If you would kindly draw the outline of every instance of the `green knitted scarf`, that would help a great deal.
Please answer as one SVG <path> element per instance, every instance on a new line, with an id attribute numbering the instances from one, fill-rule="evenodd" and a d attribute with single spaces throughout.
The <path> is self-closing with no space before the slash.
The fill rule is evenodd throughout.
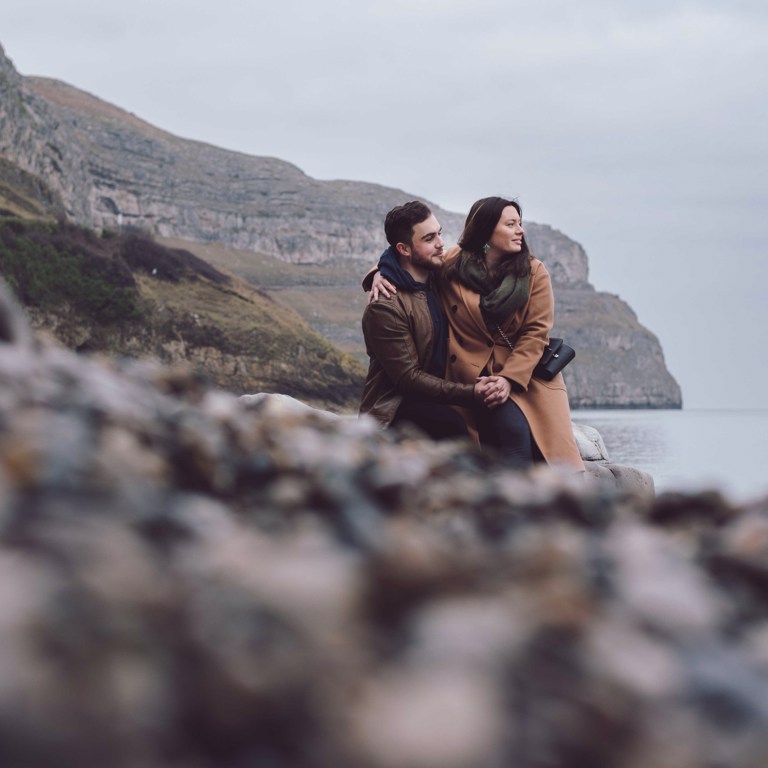
<path id="1" fill-rule="evenodd" d="M 521 277 L 511 274 L 511 263 L 503 264 L 495 276 L 490 275 L 484 261 L 463 250 L 458 257 L 455 266 L 455 272 L 461 283 L 481 295 L 480 306 L 484 321 L 489 329 L 495 331 L 498 326 L 502 325 L 520 308 L 528 301 L 530 279 L 528 275 Z"/>

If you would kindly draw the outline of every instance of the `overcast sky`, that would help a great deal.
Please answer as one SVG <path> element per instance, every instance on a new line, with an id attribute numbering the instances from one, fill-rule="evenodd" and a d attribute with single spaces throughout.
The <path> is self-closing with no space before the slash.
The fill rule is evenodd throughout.
<path id="1" fill-rule="evenodd" d="M 94 0 L 3 0 L 0 41 L 21 74 L 52 76 L 97 95 L 175 134 L 252 154 L 277 156 L 320 179 L 347 178 L 395 186 L 464 214 L 475 199 L 494 193 L 519 197 L 526 218 L 554 226 L 583 245 L 589 255 L 591 280 L 597 289 L 621 295 L 661 341 L 669 368 L 682 385 L 685 407 L 768 407 L 768 233 L 768 3 L 763 0 L 376 0 L 137 0 L 120 4 Z"/>

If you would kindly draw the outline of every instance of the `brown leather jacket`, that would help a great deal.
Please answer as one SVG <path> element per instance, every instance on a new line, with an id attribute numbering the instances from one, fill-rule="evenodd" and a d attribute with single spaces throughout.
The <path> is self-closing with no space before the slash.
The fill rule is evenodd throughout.
<path id="1" fill-rule="evenodd" d="M 407 292 L 401 290 L 390 298 L 381 297 L 367 306 L 362 317 L 362 327 L 370 362 L 360 406 L 360 413 L 367 413 L 379 420 L 385 428 L 390 424 L 404 398 L 448 404 L 470 406 L 473 401 L 474 385 L 451 382 L 427 373 L 425 369 L 431 357 L 434 340 L 434 331 L 425 291 Z"/>

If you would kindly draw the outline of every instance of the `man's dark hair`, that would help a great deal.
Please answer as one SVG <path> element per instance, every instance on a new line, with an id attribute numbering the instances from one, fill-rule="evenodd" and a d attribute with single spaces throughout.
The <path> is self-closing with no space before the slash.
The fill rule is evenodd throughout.
<path id="1" fill-rule="evenodd" d="M 419 201 L 411 201 L 394 208 L 387 213 L 384 226 L 387 241 L 394 248 L 401 242 L 412 246 L 413 229 L 416 225 L 426 220 L 433 212 L 423 203 Z"/>

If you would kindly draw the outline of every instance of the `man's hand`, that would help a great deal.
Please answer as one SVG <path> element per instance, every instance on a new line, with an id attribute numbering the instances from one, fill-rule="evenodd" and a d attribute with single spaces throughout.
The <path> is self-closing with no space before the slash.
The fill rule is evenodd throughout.
<path id="1" fill-rule="evenodd" d="M 368 303 L 378 300 L 381 294 L 388 298 L 397 293 L 397 289 L 390 281 L 383 277 L 379 271 L 374 274 L 371 290 L 368 296 Z"/>
<path id="2" fill-rule="evenodd" d="M 510 381 L 502 376 L 495 376 L 480 377 L 476 380 L 474 391 L 475 398 L 482 401 L 485 406 L 492 409 L 501 405 L 506 402 L 510 395 L 512 390 L 512 385 Z"/>

